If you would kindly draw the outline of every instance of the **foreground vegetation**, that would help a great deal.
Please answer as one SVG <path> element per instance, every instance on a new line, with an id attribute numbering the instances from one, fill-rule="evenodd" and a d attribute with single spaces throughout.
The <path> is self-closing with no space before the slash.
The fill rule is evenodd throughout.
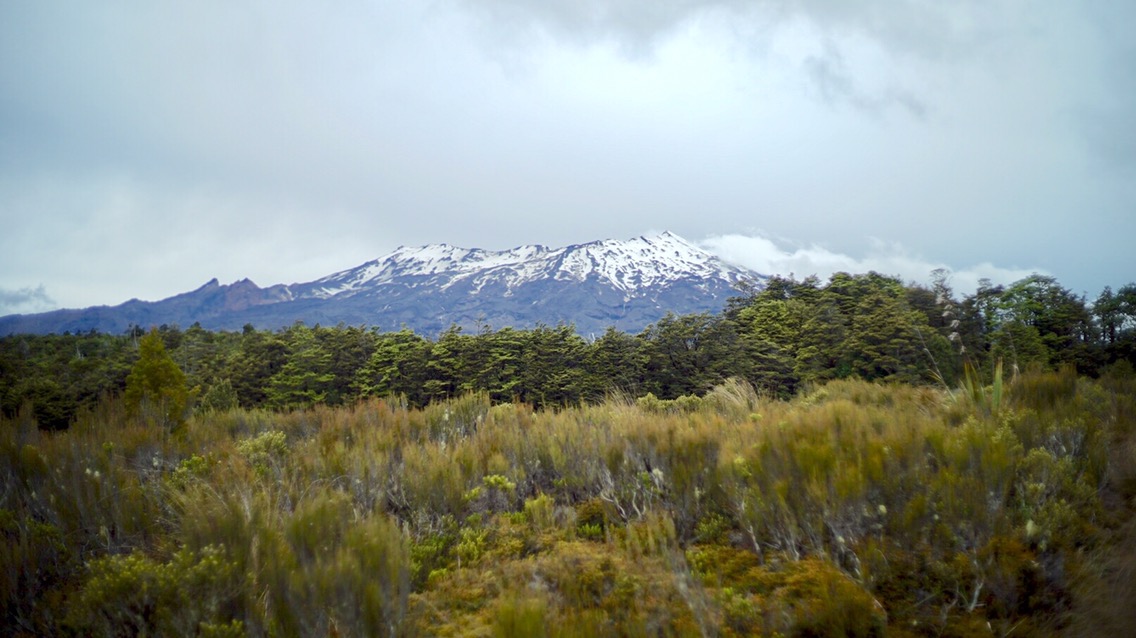
<path id="1" fill-rule="evenodd" d="M 250 409 L 200 410 L 180 425 L 130 399 L 104 398 L 62 432 L 40 429 L 30 408 L 0 422 L 0 609 L 8 635 L 393 636 L 981 636 L 1106 635 L 1136 625 L 1136 595 L 1127 576 L 1136 565 L 1136 380 L 1113 374 L 1091 381 L 1067 367 L 1055 372 L 1036 369 L 998 387 L 971 386 L 968 392 L 842 379 L 808 387 L 791 400 L 772 399 L 735 380 L 681 401 L 610 398 L 597 404 L 543 411 L 524 404 L 492 404 L 487 393 L 475 393 L 417 408 L 379 399 L 284 412 Z"/>

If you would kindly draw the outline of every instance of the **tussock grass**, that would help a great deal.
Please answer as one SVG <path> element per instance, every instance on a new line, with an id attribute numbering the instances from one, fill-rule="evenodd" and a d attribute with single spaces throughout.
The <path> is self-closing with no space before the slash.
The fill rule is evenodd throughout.
<path id="1" fill-rule="evenodd" d="M 704 395 L 666 404 L 613 398 L 605 403 L 544 411 L 522 404 L 494 404 L 477 394 L 415 410 L 377 399 L 338 409 L 319 407 L 286 413 L 239 409 L 198 414 L 176 432 L 147 427 L 110 400 L 83 414 L 67 432 L 40 432 L 26 414 L 0 422 L 0 525 L 5 619 L 15 634 L 114 633 L 106 618 L 128 618 L 137 632 L 176 626 L 202 635 L 774 635 L 881 635 L 885 628 L 914 635 L 1047 634 L 1071 627 L 1084 632 L 1124 621 L 1117 615 L 1091 620 L 1110 595 L 1114 572 L 1130 563 L 1136 389 L 1130 379 L 1087 380 L 1064 370 L 1032 373 L 963 402 L 942 390 L 844 380 L 810 388 L 792 401 L 774 400 L 733 379 Z M 133 615 L 126 600 L 109 594 L 152 581 L 158 615 Z"/>

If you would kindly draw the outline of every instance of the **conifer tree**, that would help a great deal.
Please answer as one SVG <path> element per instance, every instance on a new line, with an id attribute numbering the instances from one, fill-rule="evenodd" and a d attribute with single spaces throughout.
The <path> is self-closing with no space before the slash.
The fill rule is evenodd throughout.
<path id="1" fill-rule="evenodd" d="M 320 343 L 314 330 L 301 323 L 297 323 L 284 334 L 289 343 L 290 352 L 284 365 L 269 380 L 267 388 L 267 402 L 271 407 L 287 409 L 306 408 L 325 401 L 335 379 L 335 375 L 331 371 L 331 353 Z"/>
<path id="2" fill-rule="evenodd" d="M 186 387 L 186 377 L 168 353 L 158 329 L 153 329 L 139 341 L 139 358 L 128 376 L 124 398 L 128 413 L 139 416 L 168 430 L 173 430 L 183 425 L 192 394 Z"/>

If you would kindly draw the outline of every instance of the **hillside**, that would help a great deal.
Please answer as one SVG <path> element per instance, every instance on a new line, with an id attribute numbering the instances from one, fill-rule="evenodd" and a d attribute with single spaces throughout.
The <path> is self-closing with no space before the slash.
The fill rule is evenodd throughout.
<path id="1" fill-rule="evenodd" d="M 0 335 L 98 331 L 119 334 L 132 326 L 191 325 L 198 323 L 210 330 L 237 330 L 248 324 L 260 329 L 278 329 L 302 320 L 309 325 L 360 325 L 396 331 L 404 326 L 420 334 L 435 335 L 455 324 L 469 329 L 480 325 L 520 328 L 564 323 L 574 325 L 581 334 L 599 334 L 610 326 L 627 331 L 638 331 L 669 313 L 719 312 L 741 281 L 759 287 L 762 275 L 726 263 L 670 232 L 623 241 L 605 240 L 559 248 L 524 246 L 500 252 L 455 247 L 445 244 L 400 248 L 385 257 L 309 282 L 261 288 L 247 278 L 224 286 L 214 279 L 195 290 L 155 302 L 132 300 L 120 305 L 0 317 Z"/>

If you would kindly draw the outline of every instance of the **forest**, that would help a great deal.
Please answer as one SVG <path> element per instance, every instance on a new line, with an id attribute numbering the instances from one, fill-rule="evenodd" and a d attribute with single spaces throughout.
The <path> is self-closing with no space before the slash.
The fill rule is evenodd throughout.
<path id="1" fill-rule="evenodd" d="M 1136 364 L 1136 283 L 1115 292 L 1106 288 L 1091 305 L 1047 276 L 1034 275 L 1006 287 L 986 285 L 958 300 L 941 271 L 930 288 L 875 274 L 835 274 L 827 281 L 772 278 L 762 290 L 742 290 L 720 314 L 668 315 L 635 336 L 612 329 L 602 334 L 581 336 L 569 325 L 493 329 L 489 325 L 468 333 L 455 326 L 433 339 L 405 330 L 383 332 L 373 327 L 297 325 L 271 333 L 248 326 L 241 332 L 213 332 L 195 327 L 157 326 L 166 349 L 185 374 L 198 410 L 234 407 L 288 410 L 316 406 L 348 406 L 368 397 L 396 397 L 411 408 L 473 392 L 485 392 L 493 402 L 516 402 L 553 408 L 600 401 L 613 392 L 669 400 L 702 394 L 729 378 L 743 379 L 765 394 L 788 400 L 805 386 L 834 379 L 955 385 L 967 361 L 988 380 L 998 360 L 1012 370 L 1070 364 L 1081 374 L 1094 377 L 1110 367 Z M 138 341 L 152 326 L 137 326 L 126 334 L 14 335 L 0 338 L 0 411 L 11 416 L 24 407 L 32 410 L 41 428 L 65 429 L 79 411 L 126 390 L 126 378 L 138 355 Z"/>
<path id="2" fill-rule="evenodd" d="M 124 335 L 15 335 L 0 339 L 0 536 L 0 601 L 6 635 L 159 636 L 1096 636 L 1136 625 L 1136 388 L 1136 284 L 1102 292 L 1092 305 L 1043 275 L 957 298 L 941 273 L 928 288 L 876 274 L 840 274 L 826 281 L 774 278 L 762 290 L 745 290 L 718 315 L 668 316 L 638 334 L 578 335 L 571 326 L 446 331 L 435 338 L 347 326 L 213 333 L 197 327 L 139 327 Z"/>

